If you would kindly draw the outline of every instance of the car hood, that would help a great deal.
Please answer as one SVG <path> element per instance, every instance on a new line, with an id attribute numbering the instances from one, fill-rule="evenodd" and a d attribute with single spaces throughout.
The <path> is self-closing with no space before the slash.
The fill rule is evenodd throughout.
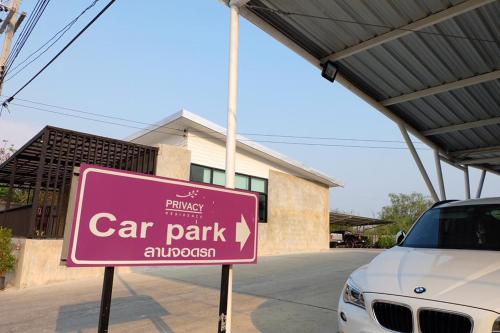
<path id="1" fill-rule="evenodd" d="M 352 274 L 351 278 L 364 292 L 383 293 L 447 302 L 486 309 L 500 313 L 500 252 L 494 251 L 446 250 L 436 249 L 423 249 L 399 247 L 395 247 L 380 254 L 369 264 L 359 269 Z M 418 294 L 413 290 L 417 287 L 423 287 L 427 290 L 423 294 Z"/>

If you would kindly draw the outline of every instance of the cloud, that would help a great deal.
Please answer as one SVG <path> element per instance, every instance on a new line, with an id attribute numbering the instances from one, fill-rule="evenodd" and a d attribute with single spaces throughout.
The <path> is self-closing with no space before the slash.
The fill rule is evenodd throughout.
<path id="1" fill-rule="evenodd" d="M 4 118 L 0 118 L 0 144 L 4 143 L 1 141 L 7 140 L 9 145 L 12 144 L 17 148 L 19 148 L 23 145 L 37 133 L 42 129 L 26 122 L 19 122 L 7 120 Z"/>

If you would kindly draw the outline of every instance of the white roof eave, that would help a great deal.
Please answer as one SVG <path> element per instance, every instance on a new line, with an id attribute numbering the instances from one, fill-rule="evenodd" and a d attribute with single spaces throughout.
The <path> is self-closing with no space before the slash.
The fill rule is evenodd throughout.
<path id="1" fill-rule="evenodd" d="M 280 165 L 282 165 L 292 170 L 298 175 L 304 178 L 332 187 L 343 187 L 344 185 L 339 181 L 288 157 L 252 141 L 244 136 L 237 135 L 237 147 L 255 154 Z M 128 136 L 125 140 L 132 141 L 150 133 L 157 129 L 164 127 L 174 122 L 182 120 L 187 120 L 189 126 L 201 131 L 208 135 L 218 139 L 224 139 L 226 135 L 226 129 L 210 121 L 184 109 L 181 110 L 169 116 L 155 124 L 145 129 Z"/>

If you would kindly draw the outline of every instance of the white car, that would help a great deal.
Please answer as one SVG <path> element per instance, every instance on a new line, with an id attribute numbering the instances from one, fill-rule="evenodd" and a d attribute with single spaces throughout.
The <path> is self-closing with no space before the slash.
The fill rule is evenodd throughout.
<path id="1" fill-rule="evenodd" d="M 483 333 L 500 332 L 500 198 L 471 200 L 439 203 L 422 215 L 399 245 L 380 254 L 369 263 L 353 272 L 347 281 L 339 301 L 338 312 L 339 329 L 341 333 L 362 332 L 468 333 L 472 332 Z"/>

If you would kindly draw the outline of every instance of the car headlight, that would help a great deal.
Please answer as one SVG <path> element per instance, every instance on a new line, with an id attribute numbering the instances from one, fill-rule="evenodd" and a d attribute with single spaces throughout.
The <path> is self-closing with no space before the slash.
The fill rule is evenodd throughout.
<path id="1" fill-rule="evenodd" d="M 492 332 L 493 333 L 500 333 L 500 317 L 498 318 L 497 319 L 493 325 Z"/>
<path id="2" fill-rule="evenodd" d="M 353 281 L 349 279 L 346 283 L 343 293 L 343 298 L 344 302 L 352 304 L 358 306 L 365 309 L 365 305 L 364 296 L 360 288 L 355 285 Z"/>

